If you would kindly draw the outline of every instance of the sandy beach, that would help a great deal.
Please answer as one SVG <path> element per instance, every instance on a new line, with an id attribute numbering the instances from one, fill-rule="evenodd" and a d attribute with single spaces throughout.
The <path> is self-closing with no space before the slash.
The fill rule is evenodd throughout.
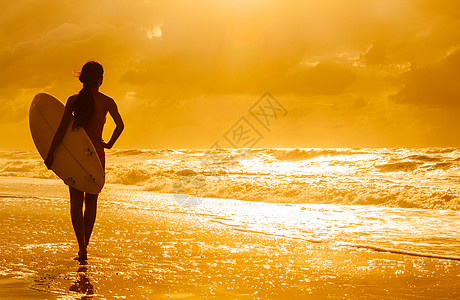
<path id="1" fill-rule="evenodd" d="M 77 250 L 70 221 L 66 188 L 60 181 L 24 178 L 6 178 L 1 178 L 0 233 L 0 299 L 76 299 L 88 297 L 95 299 L 197 299 L 205 297 L 221 299 L 394 299 L 455 299 L 460 297 L 460 261 L 419 257 L 312 242 L 244 231 L 208 220 L 198 209 L 177 206 L 171 196 L 108 184 L 100 198 L 98 217 L 89 250 L 89 265 L 81 266 L 74 260 Z M 150 198 L 150 205 L 142 207 L 132 205 L 133 199 Z"/>
<path id="2" fill-rule="evenodd" d="M 141 299 L 377 299 L 460 300 L 460 0 L 314 1 L 157 0 L 63 1 L 4 0 L 0 23 L 0 300 Z M 85 216 L 79 213 L 85 199 L 89 207 Z"/>

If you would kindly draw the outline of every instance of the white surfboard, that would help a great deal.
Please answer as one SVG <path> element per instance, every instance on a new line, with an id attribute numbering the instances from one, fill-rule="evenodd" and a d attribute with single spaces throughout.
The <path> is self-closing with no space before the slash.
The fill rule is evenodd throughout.
<path id="1" fill-rule="evenodd" d="M 93 194 L 99 193 L 104 185 L 105 179 L 104 170 L 94 147 L 90 139 L 84 129 L 72 130 L 73 118 L 67 129 L 67 131 L 60 145 L 56 148 L 54 160 L 51 169 L 68 185 L 85 192 Z M 31 104 L 29 112 L 29 124 L 31 133 L 36 147 L 42 157 L 46 158 L 54 136 L 59 126 L 65 107 L 59 100 L 48 94 L 40 93 L 35 96 Z"/>

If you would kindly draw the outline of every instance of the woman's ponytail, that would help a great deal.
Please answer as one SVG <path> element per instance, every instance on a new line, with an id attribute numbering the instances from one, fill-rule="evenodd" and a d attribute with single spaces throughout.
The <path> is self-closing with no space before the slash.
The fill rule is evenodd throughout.
<path id="1" fill-rule="evenodd" d="M 103 67 L 99 63 L 92 61 L 85 63 L 79 75 L 79 80 L 83 83 L 83 87 L 80 91 L 73 105 L 72 110 L 73 114 L 75 118 L 73 125 L 74 130 L 81 127 L 87 127 L 94 113 L 95 109 L 94 97 L 91 89 L 98 87 L 103 75 Z"/>

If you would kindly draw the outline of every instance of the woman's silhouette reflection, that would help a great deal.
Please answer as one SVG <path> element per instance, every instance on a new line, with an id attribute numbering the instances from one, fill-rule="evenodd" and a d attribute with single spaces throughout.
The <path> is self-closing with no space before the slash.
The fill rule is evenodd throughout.
<path id="1" fill-rule="evenodd" d="M 92 295 L 94 295 L 94 291 L 93 286 L 90 282 L 87 273 L 88 269 L 86 266 L 82 266 L 78 269 L 77 274 L 77 278 L 76 280 L 70 288 L 70 291 L 73 291 L 78 293 L 85 294 L 80 298 L 83 299 L 93 299 Z"/>

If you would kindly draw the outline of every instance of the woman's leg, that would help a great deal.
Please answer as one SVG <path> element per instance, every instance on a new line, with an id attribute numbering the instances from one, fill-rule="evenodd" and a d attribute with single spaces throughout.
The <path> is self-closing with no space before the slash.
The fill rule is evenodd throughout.
<path id="1" fill-rule="evenodd" d="M 84 199 L 84 192 L 81 191 L 69 186 L 71 205 L 71 214 L 72 224 L 75 232 L 79 247 L 79 259 L 82 260 L 86 259 L 86 251 L 85 232 L 85 228 L 82 208 Z"/>
<path id="2" fill-rule="evenodd" d="M 93 194 L 85 193 L 85 210 L 84 214 L 85 234 L 85 242 L 87 246 L 91 236 L 95 221 L 96 217 L 97 209 L 97 202 L 98 194 Z M 104 151 L 96 151 L 102 165 L 105 169 L 105 155 Z"/>
<path id="3" fill-rule="evenodd" d="M 89 244 L 89 240 L 92 232 L 96 217 L 97 207 L 97 200 L 98 196 L 97 194 L 93 194 L 85 193 L 85 209 L 84 216 L 85 238 L 85 242 L 87 246 Z"/>

